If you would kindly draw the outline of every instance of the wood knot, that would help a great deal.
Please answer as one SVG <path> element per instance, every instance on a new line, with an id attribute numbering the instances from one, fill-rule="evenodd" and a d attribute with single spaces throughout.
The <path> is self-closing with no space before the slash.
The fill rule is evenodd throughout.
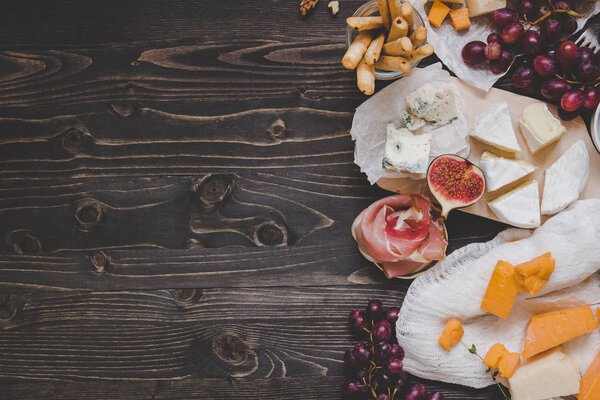
<path id="1" fill-rule="evenodd" d="M 277 119 L 272 123 L 268 129 L 269 134 L 274 137 L 280 137 L 285 133 L 286 129 L 285 122 L 281 119 Z"/>
<path id="2" fill-rule="evenodd" d="M 89 231 L 98 224 L 102 221 L 104 213 L 101 204 L 93 200 L 84 200 L 79 202 L 75 212 L 75 217 L 78 229 L 82 231 Z"/>
<path id="3" fill-rule="evenodd" d="M 180 289 L 175 289 L 175 296 L 176 300 L 187 303 L 192 303 L 197 301 L 202 295 L 202 290 L 198 289 L 188 288 L 184 288 Z"/>
<path id="4" fill-rule="evenodd" d="M 8 233 L 6 237 L 6 242 L 13 251 L 17 254 L 21 254 L 25 255 L 30 254 L 38 254 L 42 252 L 42 247 L 39 239 L 34 236 L 31 231 L 22 229 L 20 230 L 15 230 Z"/>
<path id="5" fill-rule="evenodd" d="M 223 202 L 228 197 L 231 192 L 233 184 L 233 176 L 225 174 L 214 174 L 216 175 L 211 175 L 201 180 L 197 180 L 194 185 L 194 189 L 202 203 L 207 206 L 213 206 Z"/>
<path id="6" fill-rule="evenodd" d="M 110 106 L 115 113 L 123 117 L 128 117 L 132 115 L 134 113 L 135 109 L 134 105 L 133 105 L 129 103 L 112 103 Z"/>
<path id="7" fill-rule="evenodd" d="M 101 273 L 105 272 L 109 269 L 110 263 L 110 258 L 105 252 L 101 251 L 97 251 L 92 254 L 89 257 L 92 269 L 96 272 Z"/>
<path id="8" fill-rule="evenodd" d="M 93 142 L 92 136 L 88 133 L 76 127 L 72 127 L 65 131 L 62 136 L 62 140 L 63 148 L 70 153 L 74 154 L 83 152 L 90 147 Z"/>
<path id="9" fill-rule="evenodd" d="M 13 318 L 17 313 L 21 306 L 19 299 L 16 295 L 10 294 L 0 294 L 0 319 L 5 321 Z"/>
<path id="10" fill-rule="evenodd" d="M 283 246 L 287 245 L 288 239 L 287 229 L 279 226 L 274 223 L 268 223 L 259 226 L 255 232 L 255 241 L 261 245 L 266 246 Z"/>
<path id="11" fill-rule="evenodd" d="M 235 364 L 240 364 L 246 360 L 249 351 L 249 347 L 246 343 L 236 336 L 229 334 L 225 334 L 219 336 L 213 340 L 212 349 L 215 354 L 224 361 Z"/>

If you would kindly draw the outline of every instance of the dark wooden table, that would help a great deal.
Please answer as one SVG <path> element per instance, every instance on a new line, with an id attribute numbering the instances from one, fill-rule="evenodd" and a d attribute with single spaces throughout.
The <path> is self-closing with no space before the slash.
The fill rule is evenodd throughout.
<path id="1" fill-rule="evenodd" d="M 193 1 L 94 1 L 6 1 L 0 13 L 0 273 L 0 399 L 338 399 L 343 352 L 356 341 L 345 323 L 350 309 L 364 306 L 368 298 L 380 298 L 388 305 L 400 305 L 410 282 L 386 279 L 359 255 L 349 232 L 350 223 L 363 208 L 386 193 L 371 186 L 353 163 L 353 144 L 348 134 L 354 108 L 366 99 L 356 90 L 354 74 L 340 68 L 345 20 L 362 1 L 342 0 L 340 14 L 332 19 L 323 1 L 307 20 L 300 19 L 297 0 Z M 454 212 L 448 222 L 452 249 L 489 238 L 504 228 L 501 224 Z M 427 381 L 428 388 L 444 391 L 447 399 L 498 399 L 495 387 L 480 391 Z"/>

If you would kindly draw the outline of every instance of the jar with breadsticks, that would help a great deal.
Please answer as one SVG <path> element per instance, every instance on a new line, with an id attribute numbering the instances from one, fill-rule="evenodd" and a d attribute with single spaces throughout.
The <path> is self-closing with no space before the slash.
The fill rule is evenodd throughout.
<path id="1" fill-rule="evenodd" d="M 360 91 L 367 95 L 373 95 L 375 88 L 375 80 L 389 80 L 396 79 L 411 72 L 418 64 L 420 60 L 433 54 L 434 49 L 427 41 L 427 29 L 422 18 L 408 1 L 392 0 L 371 0 L 357 9 L 353 16 L 347 18 L 347 28 L 346 37 L 347 49 L 342 59 L 342 65 L 347 69 L 356 70 L 357 84 Z"/>

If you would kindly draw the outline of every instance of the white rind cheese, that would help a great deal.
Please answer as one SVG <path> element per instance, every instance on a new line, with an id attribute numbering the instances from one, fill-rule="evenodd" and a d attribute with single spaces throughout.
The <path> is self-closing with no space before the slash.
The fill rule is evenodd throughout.
<path id="1" fill-rule="evenodd" d="M 434 127 L 439 127 L 450 123 L 458 118 L 454 95 L 452 91 L 448 85 L 441 85 L 435 86 L 431 84 L 426 84 L 406 96 L 405 100 L 407 109 L 410 114 L 424 120 L 432 123 Z"/>
<path id="2" fill-rule="evenodd" d="M 486 179 L 486 186 L 489 191 L 493 191 L 507 185 L 520 179 L 536 170 L 536 167 L 524 161 L 518 160 L 507 159 L 486 151 L 482 155 L 478 165 L 484 172 Z"/>
<path id="3" fill-rule="evenodd" d="M 560 396 L 567 396 L 579 393 L 580 376 L 578 368 L 574 361 L 561 351 L 559 347 L 532 358 L 518 368 L 514 375 L 509 380 L 512 400 L 545 400 Z"/>
<path id="4" fill-rule="evenodd" d="M 549 215 L 557 213 L 579 198 L 580 194 L 586 186 L 589 174 L 589 153 L 583 140 L 579 139 L 553 164 L 547 170 L 545 176 L 545 182 L 541 208 L 542 214 Z"/>
<path id="5" fill-rule="evenodd" d="M 418 135 L 413 134 L 407 129 L 399 126 L 391 122 L 387 127 L 387 135 L 383 160 L 382 164 L 384 168 L 400 171 L 405 171 L 417 174 L 423 174 L 427 172 L 432 139 L 431 134 L 425 133 Z"/>
<path id="6" fill-rule="evenodd" d="M 532 153 L 535 153 L 552 143 L 556 141 L 566 132 L 566 128 L 562 125 L 558 119 L 554 117 L 547 107 L 546 103 L 533 103 L 525 107 L 519 122 L 521 130 Z"/>
<path id="7" fill-rule="evenodd" d="M 509 192 L 489 202 L 488 205 L 490 208 L 501 221 L 514 226 L 524 228 L 535 228 L 540 226 L 540 209 L 538 183 L 534 180 L 520 186 Z"/>
<path id="8" fill-rule="evenodd" d="M 485 112 L 478 115 L 475 122 L 471 136 L 487 144 L 507 152 L 515 153 L 519 152 L 521 148 L 518 142 L 514 130 L 507 102 L 502 102 Z"/>
<path id="9" fill-rule="evenodd" d="M 506 0 L 466 0 L 469 11 L 469 15 L 472 17 L 490 13 L 498 9 L 506 7 Z"/>

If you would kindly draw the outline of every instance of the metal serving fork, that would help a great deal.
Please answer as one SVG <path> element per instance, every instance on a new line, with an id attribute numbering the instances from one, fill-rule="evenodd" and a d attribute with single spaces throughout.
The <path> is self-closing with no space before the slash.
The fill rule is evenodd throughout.
<path id="1" fill-rule="evenodd" d="M 596 22 L 596 19 L 590 25 L 580 36 L 575 42 L 579 47 L 588 47 L 594 54 L 600 51 L 600 22 Z"/>

